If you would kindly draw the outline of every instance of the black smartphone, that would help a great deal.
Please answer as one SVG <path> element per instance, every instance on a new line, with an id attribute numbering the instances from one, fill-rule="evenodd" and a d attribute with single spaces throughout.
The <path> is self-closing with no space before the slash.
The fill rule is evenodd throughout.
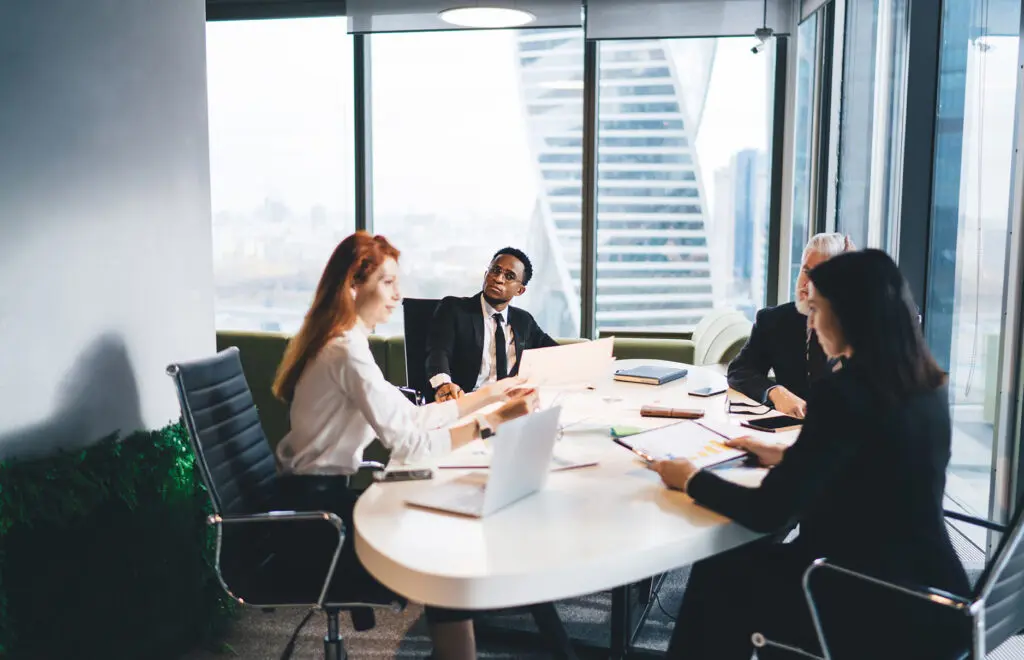
<path id="1" fill-rule="evenodd" d="M 378 482 L 395 482 L 432 479 L 434 472 L 430 469 L 396 469 L 394 470 L 381 471 L 373 473 L 374 480 Z"/>
<path id="2" fill-rule="evenodd" d="M 724 393 L 727 391 L 725 387 L 720 388 L 710 387 L 704 387 L 689 391 L 689 394 L 693 396 L 702 397 L 713 397 Z"/>
<path id="3" fill-rule="evenodd" d="M 766 432 L 782 432 L 799 428 L 803 423 L 803 419 L 782 415 L 778 415 L 756 419 L 743 421 L 740 425 L 753 429 Z"/>

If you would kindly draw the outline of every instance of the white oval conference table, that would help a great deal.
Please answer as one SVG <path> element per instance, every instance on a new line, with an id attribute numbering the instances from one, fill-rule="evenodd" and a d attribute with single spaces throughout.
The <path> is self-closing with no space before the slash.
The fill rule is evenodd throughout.
<path id="1" fill-rule="evenodd" d="M 438 469 L 433 480 L 375 484 L 360 497 L 354 511 L 356 553 L 365 567 L 387 587 L 415 602 L 456 609 L 497 609 L 553 601 L 611 589 L 681 567 L 755 539 L 758 535 L 696 504 L 686 494 L 665 488 L 656 474 L 643 467 L 628 450 L 611 441 L 610 426 L 619 425 L 653 428 L 680 421 L 639 416 L 642 403 L 705 409 L 706 420 L 735 423 L 752 417 L 726 414 L 726 397 L 743 398 L 732 392 L 707 399 L 690 396 L 687 391 L 708 385 L 724 386 L 724 376 L 710 369 L 654 360 L 624 360 L 613 362 L 613 370 L 648 364 L 684 366 L 690 371 L 685 378 L 659 386 L 613 381 L 611 373 L 591 391 L 564 392 L 561 396 L 563 430 L 555 454 L 597 460 L 596 466 L 552 472 L 543 490 L 480 520 L 410 507 L 404 501 L 411 493 L 472 470 Z M 757 485 L 764 470 L 738 467 L 720 468 L 722 475 L 748 485 Z M 759 434 L 749 433 L 791 444 L 797 433 Z M 679 433 L 701 431 L 689 422 L 682 422 Z M 475 452 L 470 444 L 451 456 Z M 555 395 L 542 391 L 542 404 Z"/>

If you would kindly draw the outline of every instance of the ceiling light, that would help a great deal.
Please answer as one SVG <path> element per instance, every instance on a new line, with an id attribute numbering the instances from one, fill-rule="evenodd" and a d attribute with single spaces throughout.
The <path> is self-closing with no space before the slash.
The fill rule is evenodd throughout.
<path id="1" fill-rule="evenodd" d="M 442 20 L 454 25 L 467 28 L 509 28 L 522 26 L 535 21 L 536 17 L 528 11 L 510 8 L 476 6 L 472 7 L 457 7 L 444 10 L 438 13 Z"/>

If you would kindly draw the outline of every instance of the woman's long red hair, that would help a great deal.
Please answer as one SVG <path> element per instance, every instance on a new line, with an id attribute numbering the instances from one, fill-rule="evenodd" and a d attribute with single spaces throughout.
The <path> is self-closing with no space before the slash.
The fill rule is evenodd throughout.
<path id="1" fill-rule="evenodd" d="M 291 402 L 298 381 L 308 362 L 316 356 L 328 342 L 354 326 L 357 318 L 351 290 L 353 286 L 363 283 L 389 258 L 398 259 L 400 252 L 381 235 L 374 236 L 364 231 L 359 231 L 344 239 L 336 248 L 328 261 L 318 284 L 313 302 L 298 333 L 290 340 L 276 374 L 272 390 L 275 396 L 285 402 Z"/>

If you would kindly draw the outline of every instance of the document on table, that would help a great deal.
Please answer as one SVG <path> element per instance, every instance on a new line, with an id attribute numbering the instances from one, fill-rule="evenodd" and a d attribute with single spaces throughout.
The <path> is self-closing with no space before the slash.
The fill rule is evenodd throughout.
<path id="1" fill-rule="evenodd" d="M 538 387 L 563 386 L 598 383 L 607 379 L 613 361 L 612 352 L 614 339 L 609 337 L 602 339 L 558 346 L 525 350 L 522 355 L 518 374 L 527 378 L 528 383 Z"/>
<path id="2" fill-rule="evenodd" d="M 685 458 L 693 462 L 700 469 L 747 455 L 745 451 L 729 447 L 723 443 L 723 438 L 715 432 L 699 424 L 695 420 L 682 422 L 628 436 L 623 440 L 631 446 L 642 450 L 646 453 L 657 458 Z"/>

